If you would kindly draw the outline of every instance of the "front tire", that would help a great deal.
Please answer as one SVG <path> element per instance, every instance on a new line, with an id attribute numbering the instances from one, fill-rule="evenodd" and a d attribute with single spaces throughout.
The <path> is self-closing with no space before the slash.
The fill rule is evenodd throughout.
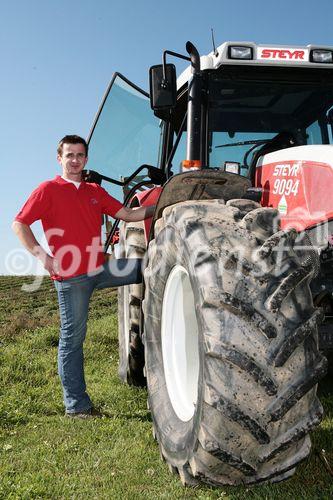
<path id="1" fill-rule="evenodd" d="M 234 200 L 227 203 L 217 200 L 179 203 L 164 210 L 162 218 L 155 224 L 155 239 L 150 243 L 145 278 L 146 292 L 144 301 L 146 370 L 149 406 L 152 413 L 154 430 L 162 454 L 172 469 L 178 471 L 183 482 L 191 484 L 197 479 L 213 485 L 253 483 L 265 480 L 278 481 L 290 476 L 298 463 L 308 455 L 310 450 L 309 431 L 321 421 L 322 408 L 316 396 L 316 382 L 325 374 L 326 362 L 318 351 L 316 323 L 320 315 L 314 310 L 309 285 L 311 270 L 301 265 L 292 249 L 293 233 L 274 232 L 273 222 L 277 215 L 276 210 L 261 208 L 252 201 Z"/>

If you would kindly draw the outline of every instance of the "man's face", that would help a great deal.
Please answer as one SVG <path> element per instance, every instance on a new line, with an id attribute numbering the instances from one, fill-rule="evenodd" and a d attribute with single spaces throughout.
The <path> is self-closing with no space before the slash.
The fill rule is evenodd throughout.
<path id="1" fill-rule="evenodd" d="M 75 144 L 68 144 L 64 143 L 63 148 L 62 155 L 58 155 L 57 158 L 58 161 L 62 167 L 64 177 L 72 178 L 81 178 L 81 173 L 85 166 L 88 160 L 85 152 L 85 148 L 83 144 L 79 143 Z"/>

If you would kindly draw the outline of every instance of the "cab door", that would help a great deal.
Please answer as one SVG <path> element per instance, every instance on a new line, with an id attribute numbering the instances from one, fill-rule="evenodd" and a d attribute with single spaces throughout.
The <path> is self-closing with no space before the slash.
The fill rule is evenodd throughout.
<path id="1" fill-rule="evenodd" d="M 150 107 L 149 95 L 129 81 L 119 73 L 115 73 L 107 90 L 88 137 L 89 149 L 89 160 L 87 168 L 117 180 L 122 180 L 130 175 L 142 164 L 158 166 L 159 160 L 158 156 L 161 131 L 159 119 L 155 117 Z M 122 188 L 114 184 L 106 183 L 102 186 L 113 196 L 121 201 L 123 197 Z"/>

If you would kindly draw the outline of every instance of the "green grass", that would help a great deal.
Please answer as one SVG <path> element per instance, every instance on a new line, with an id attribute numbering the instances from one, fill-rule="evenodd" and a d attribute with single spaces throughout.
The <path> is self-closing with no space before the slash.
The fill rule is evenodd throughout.
<path id="1" fill-rule="evenodd" d="M 158 447 L 152 436 L 150 416 L 146 404 L 146 391 L 120 384 L 117 374 L 117 343 L 116 292 L 109 290 L 96 292 L 91 303 L 88 336 L 85 347 L 86 359 L 86 379 L 94 404 L 103 414 L 103 418 L 86 421 L 74 421 L 64 417 L 60 385 L 57 374 L 56 357 L 58 334 L 58 308 L 54 287 L 46 277 L 40 289 L 32 293 L 22 292 L 22 283 L 29 283 L 29 278 L 0 277 L 0 482 L 0 499 L 58 498 L 89 499 L 222 499 L 328 499 L 333 497 L 332 478 L 325 469 L 316 452 L 324 448 L 329 461 L 333 466 L 333 389 L 329 387 L 328 379 L 321 384 L 320 392 L 326 415 L 321 425 L 312 435 L 313 451 L 308 459 L 300 465 L 295 476 L 285 483 L 248 487 L 213 488 L 202 486 L 194 489 L 182 487 L 177 476 L 171 474 L 159 455 Z"/>

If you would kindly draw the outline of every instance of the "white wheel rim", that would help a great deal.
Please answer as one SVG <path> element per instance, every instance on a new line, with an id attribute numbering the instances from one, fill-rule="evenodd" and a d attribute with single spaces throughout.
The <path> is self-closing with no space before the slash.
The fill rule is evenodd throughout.
<path id="1" fill-rule="evenodd" d="M 169 274 L 164 293 L 162 309 L 161 332 L 163 362 L 167 388 L 170 400 L 174 410 L 180 420 L 187 422 L 193 417 L 198 394 L 199 357 L 198 342 L 198 328 L 195 310 L 194 297 L 188 273 L 184 267 L 176 265 Z"/>
<path id="2" fill-rule="evenodd" d="M 124 331 L 124 335 L 125 349 L 126 359 L 128 359 L 129 351 L 129 286 L 124 286 L 123 295 L 124 293 L 124 299 L 123 303 L 124 307 L 123 312 Z"/>

